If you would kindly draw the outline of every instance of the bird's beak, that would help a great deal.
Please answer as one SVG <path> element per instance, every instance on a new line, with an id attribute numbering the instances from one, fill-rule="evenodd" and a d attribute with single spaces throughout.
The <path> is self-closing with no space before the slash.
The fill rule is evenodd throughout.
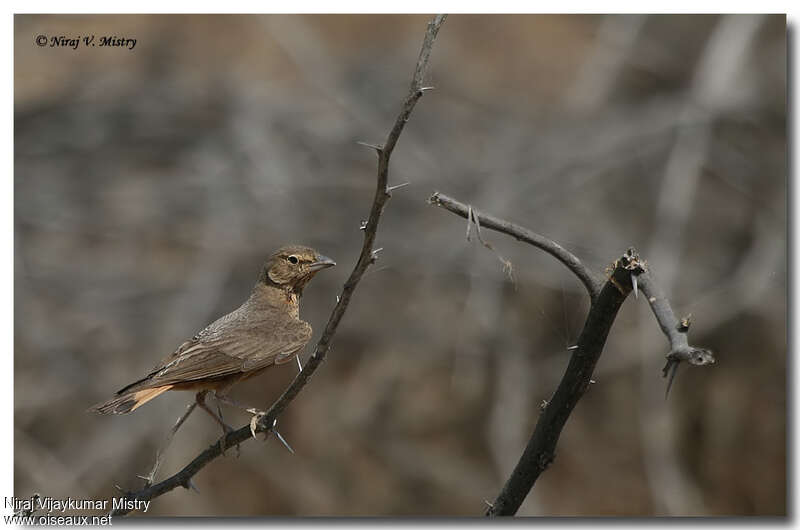
<path id="1" fill-rule="evenodd" d="M 309 265 L 308 270 L 314 272 L 330 267 L 335 266 L 336 262 L 330 258 L 323 255 L 317 255 L 316 261 Z"/>

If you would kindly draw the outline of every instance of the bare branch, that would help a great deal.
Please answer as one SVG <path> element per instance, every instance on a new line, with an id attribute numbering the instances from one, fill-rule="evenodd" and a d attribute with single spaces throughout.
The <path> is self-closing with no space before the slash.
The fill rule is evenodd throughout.
<path id="1" fill-rule="evenodd" d="M 425 91 L 422 83 L 426 72 L 433 44 L 446 15 L 437 15 L 428 25 L 412 80 L 410 90 L 404 101 L 400 112 L 382 147 L 369 145 L 378 152 L 377 186 L 369 217 L 363 229 L 364 241 L 359 258 L 349 278 L 345 283 L 323 333 L 312 355 L 287 389 L 256 424 L 255 432 L 271 432 L 278 417 L 305 386 L 328 353 L 332 339 L 345 312 L 357 285 L 368 268 L 374 261 L 373 247 L 381 214 L 390 194 L 387 184 L 390 157 L 416 103 Z M 124 498 L 131 500 L 149 500 L 164 494 L 179 486 L 192 488 L 192 477 L 210 462 L 222 454 L 223 447 L 231 447 L 252 438 L 250 424 L 222 437 L 213 445 L 202 452 L 176 474 L 158 483 L 135 492 L 128 492 Z M 113 511 L 111 515 L 124 515 L 131 510 L 122 509 Z"/>
<path id="2" fill-rule="evenodd" d="M 593 302 L 577 344 L 564 375 L 553 397 L 543 406 L 534 431 L 521 457 L 498 496 L 486 512 L 486 516 L 514 515 L 540 475 L 554 460 L 556 446 L 562 430 L 570 414 L 591 383 L 594 368 L 602 352 L 609 332 L 619 309 L 632 288 L 625 258 L 617 261 L 614 271 Z"/>
<path id="3" fill-rule="evenodd" d="M 476 228 L 480 226 L 478 219 L 486 227 L 509 235 L 544 250 L 566 265 L 583 283 L 591 297 L 591 306 L 577 344 L 569 348 L 572 354 L 568 367 L 552 399 L 542 401 L 539 419 L 527 446 L 496 500 L 488 505 L 487 516 L 514 515 L 540 475 L 554 460 L 556 446 L 564 425 L 578 401 L 594 381 L 592 375 L 618 311 L 629 294 L 640 290 L 647 297 L 657 321 L 670 342 L 670 350 L 664 374 L 670 373 L 670 383 L 679 362 L 684 360 L 695 365 L 713 364 L 713 357 L 710 351 L 689 346 L 686 334 L 690 324 L 688 316 L 678 322 L 666 298 L 651 277 L 647 264 L 632 247 L 607 270 L 607 280 L 601 287 L 594 276 L 576 257 L 554 242 L 510 222 L 477 212 L 474 208 L 437 192 L 430 197 L 429 202 L 452 212 L 476 223 Z"/>
<path id="4" fill-rule="evenodd" d="M 653 281 L 647 265 L 643 263 L 642 271 L 636 275 L 640 289 L 645 296 L 662 331 L 670 342 L 670 351 L 666 354 L 667 362 L 663 370 L 663 377 L 669 377 L 665 395 L 668 395 L 670 389 L 680 362 L 686 361 L 690 364 L 700 366 L 715 363 L 713 352 L 707 349 L 694 347 L 689 344 L 687 335 L 691 322 L 690 317 L 685 317 L 678 321 L 666 297 L 657 283 Z"/>
<path id="5" fill-rule="evenodd" d="M 469 220 L 470 215 L 484 227 L 503 233 L 530 244 L 550 254 L 562 263 L 576 275 L 586 288 L 593 301 L 600 293 L 600 283 L 589 269 L 574 255 L 555 242 L 531 231 L 507 221 L 477 211 L 474 207 L 462 203 L 437 191 L 429 199 L 429 203 L 442 207 Z"/>

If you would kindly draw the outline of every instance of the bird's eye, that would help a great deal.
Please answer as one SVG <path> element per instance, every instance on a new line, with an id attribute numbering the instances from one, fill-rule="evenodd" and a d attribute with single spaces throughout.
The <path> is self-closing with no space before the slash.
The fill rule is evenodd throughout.
<path id="1" fill-rule="evenodd" d="M 291 255 L 287 257 L 287 259 L 288 261 L 293 264 L 297 264 L 299 260 L 298 260 L 297 256 L 293 255 Z"/>

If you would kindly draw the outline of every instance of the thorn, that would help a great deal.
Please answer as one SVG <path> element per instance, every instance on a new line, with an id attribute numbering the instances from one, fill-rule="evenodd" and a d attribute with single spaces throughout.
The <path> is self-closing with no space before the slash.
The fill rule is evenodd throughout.
<path id="1" fill-rule="evenodd" d="M 481 228 L 479 219 L 475 212 L 473 211 L 471 215 L 474 222 L 476 226 L 476 230 L 478 238 L 482 243 L 483 240 L 481 234 Z"/>
<path id="2" fill-rule="evenodd" d="M 298 368 L 299 373 L 303 371 L 303 368 L 299 358 L 299 355 L 295 355 L 297 356 L 295 357 L 297 362 Z"/>
<path id="3" fill-rule="evenodd" d="M 468 205 L 467 227 L 466 230 L 466 239 L 468 243 L 470 240 L 471 229 L 472 221 L 472 209 L 471 205 Z"/>
<path id="4" fill-rule="evenodd" d="M 277 418 L 273 422 L 271 429 L 270 429 L 286 448 L 293 456 L 295 453 L 291 447 L 278 431 L 276 428 Z"/>
<path id="5" fill-rule="evenodd" d="M 115 488 L 119 491 L 124 494 L 127 494 L 128 492 L 122 488 L 122 487 L 117 484 L 114 484 L 114 488 Z"/>
<path id="6" fill-rule="evenodd" d="M 296 453 L 288 443 L 276 429 L 274 433 L 276 436 L 282 443 L 289 452 L 293 455 Z"/>
<path id="7" fill-rule="evenodd" d="M 136 475 L 136 477 L 141 479 L 145 481 L 148 486 L 152 484 L 154 478 L 152 474 L 148 476 Z"/>
<path id="8" fill-rule="evenodd" d="M 575 345 L 569 346 L 566 348 L 569 352 L 569 350 L 574 350 L 578 349 L 579 346 L 577 344 Z"/>
<path id="9" fill-rule="evenodd" d="M 428 91 L 431 91 L 437 89 L 433 86 L 425 86 L 427 87 L 423 87 L 419 88 L 419 92 L 424 93 Z"/>
<path id="10" fill-rule="evenodd" d="M 361 220 L 359 228 L 359 230 L 366 230 L 368 223 L 366 220 Z"/>
<path id="11" fill-rule="evenodd" d="M 387 187 L 387 192 L 391 192 L 395 190 L 406 186 L 410 184 L 410 182 L 405 182 L 403 183 L 398 185 Z"/>
<path id="12" fill-rule="evenodd" d="M 494 508 L 494 504 L 489 501 L 490 500 L 484 499 L 483 498 L 484 503 L 490 508 Z"/>
<path id="13" fill-rule="evenodd" d="M 356 144 L 373 149 L 380 154 L 383 150 L 383 146 L 375 144 L 372 144 L 367 142 L 357 141 Z"/>
<path id="14" fill-rule="evenodd" d="M 674 381 L 677 371 L 680 362 L 675 360 L 670 359 L 667 365 L 664 370 L 664 376 L 669 375 L 667 387 L 665 393 L 665 402 L 668 397 L 669 392 Z"/>
<path id="15" fill-rule="evenodd" d="M 590 385 L 595 384 L 596 384 L 596 381 L 592 379 L 590 379 L 589 382 Z"/>
<path id="16" fill-rule="evenodd" d="M 336 299 L 337 305 L 340 301 L 340 296 L 338 295 L 336 295 Z"/>
<path id="17" fill-rule="evenodd" d="M 194 483 L 191 477 L 187 479 L 186 483 L 185 488 L 190 489 L 199 494 L 200 492 L 199 490 Z"/>
<path id="18" fill-rule="evenodd" d="M 549 404 L 550 403 L 546 400 L 542 400 L 539 407 L 540 408 L 540 412 L 544 412 L 547 407 Z"/>
<path id="19" fill-rule="evenodd" d="M 633 287 L 634 294 L 636 299 L 638 300 L 638 282 L 637 277 L 636 275 L 632 273 L 631 275 L 631 279 Z"/>
<path id="20" fill-rule="evenodd" d="M 377 259 L 379 251 L 380 253 L 383 249 L 383 247 L 382 247 L 372 251 L 371 256 L 371 261 L 374 263 Z"/>

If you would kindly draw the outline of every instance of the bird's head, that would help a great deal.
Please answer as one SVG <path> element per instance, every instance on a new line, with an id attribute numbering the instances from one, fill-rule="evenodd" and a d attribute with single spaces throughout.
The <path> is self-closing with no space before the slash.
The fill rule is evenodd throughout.
<path id="1" fill-rule="evenodd" d="M 321 270 L 336 265 L 333 260 L 308 247 L 296 245 L 290 245 L 281 248 L 271 255 L 265 264 L 260 277 L 260 281 L 268 285 L 272 285 L 299 294 L 315 274 Z"/>

